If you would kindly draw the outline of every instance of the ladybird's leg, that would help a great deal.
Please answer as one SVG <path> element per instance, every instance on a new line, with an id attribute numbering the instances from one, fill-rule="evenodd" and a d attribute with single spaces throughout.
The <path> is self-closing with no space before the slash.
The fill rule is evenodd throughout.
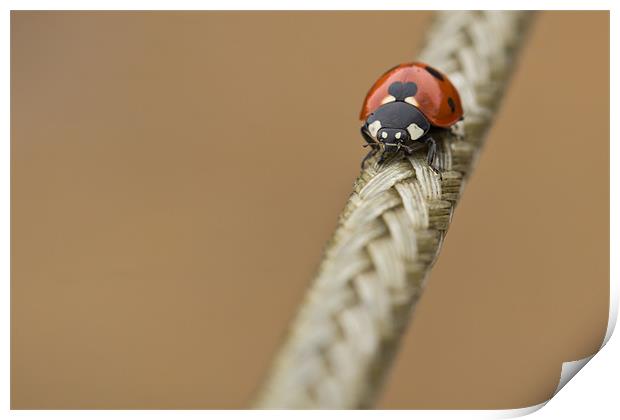
<path id="1" fill-rule="evenodd" d="M 377 162 L 378 164 L 382 164 L 386 159 L 389 155 L 388 151 L 387 150 L 387 144 L 381 142 L 379 143 L 378 144 L 377 153 L 380 153 L 380 157 Z"/>
<path id="2" fill-rule="evenodd" d="M 360 129 L 361 134 L 363 138 L 366 142 L 362 147 L 371 147 L 371 149 L 364 158 L 361 163 L 361 168 L 363 169 L 366 161 L 371 157 L 375 155 L 379 149 L 379 146 L 375 140 L 370 136 L 368 132 L 364 129 L 363 125 Z"/>
<path id="3" fill-rule="evenodd" d="M 366 161 L 376 154 L 381 148 L 379 143 L 368 134 L 368 133 L 363 127 L 359 129 L 361 134 L 362 132 L 362 136 L 366 142 L 362 147 L 366 147 L 370 146 L 371 149 L 362 160 L 361 166 L 363 170 L 365 165 Z"/>
<path id="4" fill-rule="evenodd" d="M 403 144 L 401 148 L 404 152 L 406 156 L 409 156 L 415 152 L 425 147 L 426 147 L 426 143 L 423 141 L 416 140 L 414 141 L 409 142 L 409 144 Z"/>
<path id="5" fill-rule="evenodd" d="M 377 162 L 378 164 L 382 164 L 385 160 L 387 157 L 387 153 L 383 152 L 380 157 L 378 161 Z"/>
<path id="6" fill-rule="evenodd" d="M 372 148 L 367 154 L 362 161 L 360 166 L 363 170 L 365 164 L 368 159 L 375 155 L 378 149 L 379 148 L 373 147 Z"/>
<path id="7" fill-rule="evenodd" d="M 373 138 L 372 138 L 368 132 L 364 129 L 363 125 L 360 129 L 361 134 L 367 144 L 366 144 L 362 147 L 368 147 L 368 145 L 372 146 L 374 150 L 377 145 L 377 141 Z"/>
<path id="8" fill-rule="evenodd" d="M 382 143 L 376 144 L 378 143 L 374 143 L 372 144 L 368 144 L 371 146 L 371 150 L 369 152 L 364 158 L 361 163 L 361 168 L 363 169 L 366 161 L 370 158 L 379 153 L 381 154 L 379 160 L 376 162 L 379 164 L 383 163 L 387 155 L 387 153 L 385 153 L 385 147 Z"/>
<path id="9" fill-rule="evenodd" d="M 432 136 L 428 136 L 424 141 L 428 147 L 427 158 L 427 162 L 433 171 L 440 173 L 439 167 L 435 165 L 435 160 L 437 156 L 437 147 L 438 149 L 437 143 Z"/>
<path id="10" fill-rule="evenodd" d="M 415 151 L 414 148 L 411 147 L 407 145 L 403 144 L 401 144 L 400 148 L 403 150 L 405 155 L 409 156 L 410 155 Z"/>

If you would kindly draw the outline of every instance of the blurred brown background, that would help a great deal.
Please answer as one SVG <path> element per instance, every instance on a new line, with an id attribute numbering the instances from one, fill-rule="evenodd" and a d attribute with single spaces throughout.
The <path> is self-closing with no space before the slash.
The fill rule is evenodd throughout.
<path id="1" fill-rule="evenodd" d="M 386 68 L 413 58 L 433 15 L 426 12 L 69 13 L 13 12 L 12 17 L 12 408 L 246 408 L 311 278 L 364 156 L 356 117 L 367 89 Z M 562 362 L 582 358 L 599 348 L 607 322 L 609 267 L 609 15 L 605 12 L 547 12 L 539 15 L 478 167 L 455 214 L 454 222 L 379 403 L 380 408 L 515 408 L 542 402 L 556 388 Z"/>

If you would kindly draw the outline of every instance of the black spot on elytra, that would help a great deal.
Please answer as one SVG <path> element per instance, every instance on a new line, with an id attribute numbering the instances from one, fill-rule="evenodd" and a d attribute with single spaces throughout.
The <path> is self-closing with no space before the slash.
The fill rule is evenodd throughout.
<path id="1" fill-rule="evenodd" d="M 442 81 L 444 80 L 444 78 L 442 74 L 437 71 L 437 70 L 430 66 L 426 66 L 425 69 L 432 75 L 436 78 Z"/>
<path id="2" fill-rule="evenodd" d="M 450 106 L 451 112 L 454 113 L 456 109 L 456 107 L 454 101 L 450 96 L 447 101 L 449 106 Z"/>
<path id="3" fill-rule="evenodd" d="M 415 83 L 411 82 L 403 83 L 398 81 L 391 84 L 388 89 L 388 93 L 392 96 L 398 101 L 404 101 L 405 98 L 415 96 L 418 89 Z"/>

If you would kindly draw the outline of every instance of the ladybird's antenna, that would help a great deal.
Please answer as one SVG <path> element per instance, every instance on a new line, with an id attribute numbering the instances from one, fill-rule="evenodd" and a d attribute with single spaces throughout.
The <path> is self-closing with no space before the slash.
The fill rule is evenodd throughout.
<path id="1" fill-rule="evenodd" d="M 257 408 L 286 408 L 341 409 L 370 407 L 374 401 L 411 313 L 423 291 L 427 276 L 438 253 L 464 182 L 471 172 L 508 80 L 532 13 L 517 11 L 449 11 L 440 13 L 431 29 L 419 59 L 445 73 L 459 90 L 467 117 L 452 130 L 445 130 L 437 137 L 437 158 L 443 171 L 437 175 L 428 165 L 424 154 L 415 152 L 406 159 L 389 159 L 382 165 L 377 164 L 378 154 L 369 158 L 354 186 L 354 190 L 340 218 L 338 227 L 326 250 L 316 278 L 311 286 L 256 402 Z"/>

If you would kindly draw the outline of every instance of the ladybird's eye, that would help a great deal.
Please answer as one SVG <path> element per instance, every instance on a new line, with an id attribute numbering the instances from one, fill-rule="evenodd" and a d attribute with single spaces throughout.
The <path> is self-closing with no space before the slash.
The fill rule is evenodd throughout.
<path id="1" fill-rule="evenodd" d="M 394 96 L 390 95 L 387 95 L 381 102 L 382 105 L 392 102 L 394 102 L 396 100 Z"/>

